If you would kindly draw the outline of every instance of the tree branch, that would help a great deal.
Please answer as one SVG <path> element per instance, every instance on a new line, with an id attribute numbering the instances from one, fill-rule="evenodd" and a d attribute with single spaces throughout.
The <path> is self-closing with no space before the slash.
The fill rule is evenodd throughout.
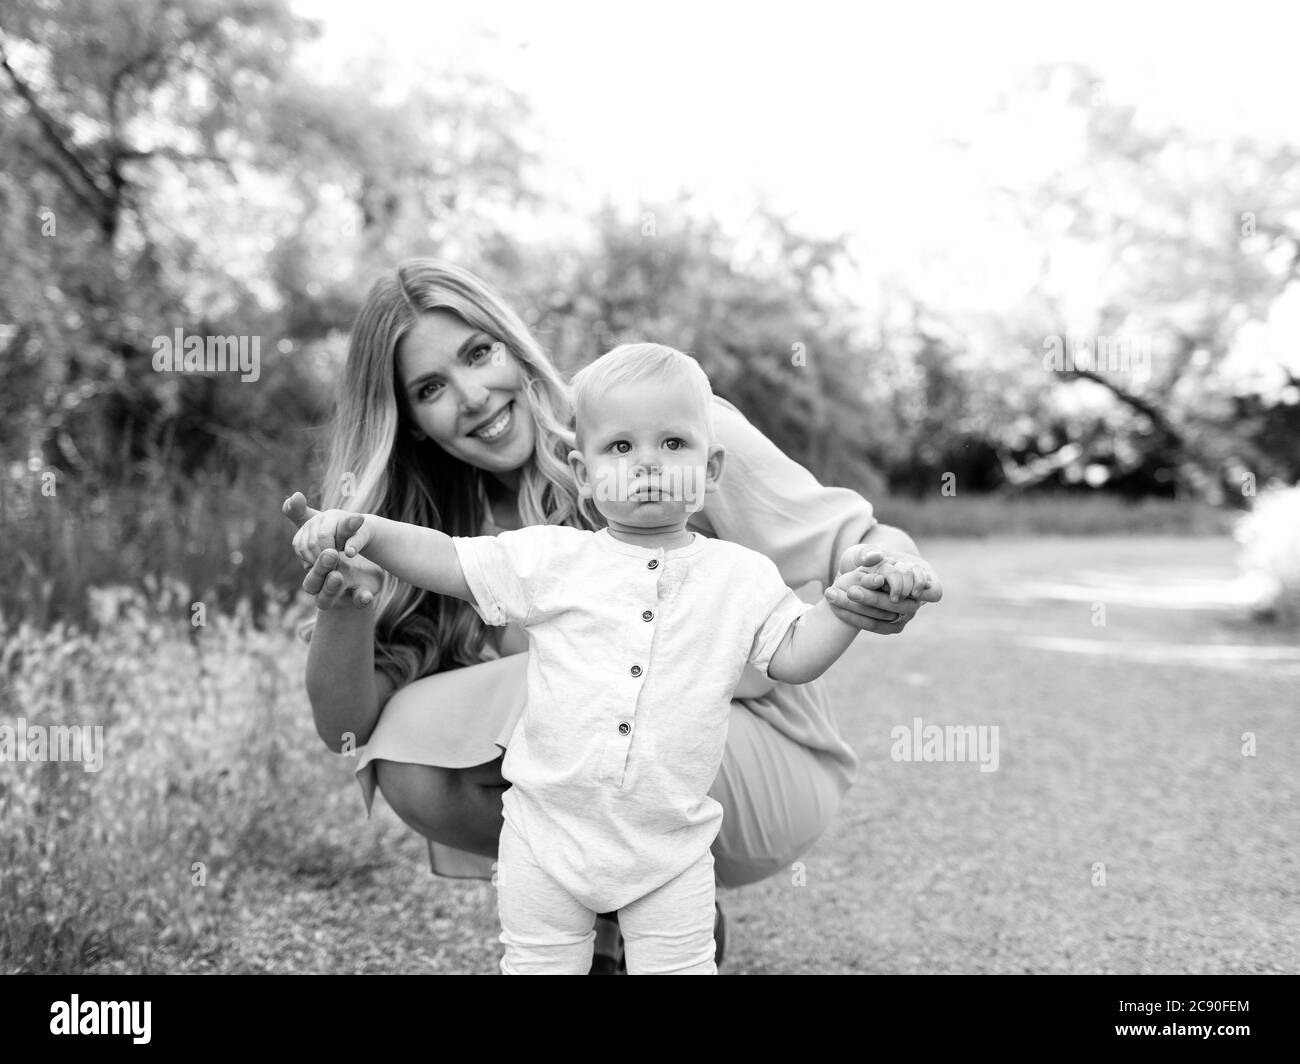
<path id="1" fill-rule="evenodd" d="M 1122 402 L 1143 415 L 1177 448 L 1183 451 L 1186 447 L 1186 442 L 1181 432 L 1175 428 L 1165 415 L 1146 400 L 1126 390 L 1107 377 L 1091 370 L 1076 367 L 1067 373 L 1067 379 L 1085 379 L 1093 381 L 1109 391 Z"/>
<path id="2" fill-rule="evenodd" d="M 113 160 L 122 162 L 143 161 L 153 158 L 161 158 L 176 162 L 212 162 L 230 170 L 230 161 L 220 154 L 201 152 L 188 152 L 175 148 L 165 146 L 147 150 L 120 148 L 114 152 Z"/>
<path id="3" fill-rule="evenodd" d="M 44 109 L 32 91 L 11 66 L 2 44 L 0 44 L 0 67 L 5 71 L 19 96 L 23 99 L 58 156 L 71 166 L 76 174 L 83 180 L 99 202 L 93 205 L 88 203 L 83 190 L 72 189 L 83 203 L 87 203 L 101 219 L 110 199 L 96 176 L 79 156 L 64 140 L 53 117 Z"/>

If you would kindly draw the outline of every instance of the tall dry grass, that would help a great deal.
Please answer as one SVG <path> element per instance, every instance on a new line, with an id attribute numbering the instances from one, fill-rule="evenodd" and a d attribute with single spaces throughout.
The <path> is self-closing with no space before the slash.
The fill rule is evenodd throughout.
<path id="1" fill-rule="evenodd" d="M 246 603 L 231 611 L 208 608 L 204 626 L 194 626 L 193 597 L 181 583 L 147 580 L 145 590 L 116 587 L 91 592 L 93 631 L 59 622 L 48 628 L 0 620 L 0 724 L 103 726 L 104 766 L 96 773 L 76 763 L 11 762 L 0 766 L 0 972 L 159 971 L 204 970 L 205 957 L 215 964 L 240 915 L 231 908 L 240 879 L 268 866 L 297 872 L 357 861 L 328 841 L 333 815 L 325 791 L 355 802 L 355 795 L 329 779 L 330 757 L 314 733 L 302 688 L 304 650 L 292 634 L 296 619 L 271 599 L 259 627 Z"/>

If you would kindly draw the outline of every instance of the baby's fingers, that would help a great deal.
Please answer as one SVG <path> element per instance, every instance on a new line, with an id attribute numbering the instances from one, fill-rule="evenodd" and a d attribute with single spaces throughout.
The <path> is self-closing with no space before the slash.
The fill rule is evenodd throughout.
<path id="1" fill-rule="evenodd" d="M 863 603 L 867 601 L 870 594 L 884 589 L 886 581 L 882 574 L 859 568 L 841 576 L 836 582 L 835 586 L 847 592 L 849 599 L 854 602 Z"/>
<path id="2" fill-rule="evenodd" d="M 339 523 L 336 511 L 332 510 L 324 513 L 314 521 L 315 529 L 315 545 L 318 552 L 337 547 L 336 539 Z"/>
<path id="3" fill-rule="evenodd" d="M 304 495 L 300 492 L 295 492 L 285 500 L 282 506 L 282 511 L 299 529 L 312 518 L 316 516 L 321 512 L 308 506 Z"/>
<path id="4" fill-rule="evenodd" d="M 367 524 L 363 514 L 353 514 L 345 518 L 338 524 L 338 537 L 344 540 L 344 552 L 349 557 L 354 557 L 368 545 L 372 537 L 370 528 Z"/>
<path id="5" fill-rule="evenodd" d="M 918 582 L 918 578 L 915 569 L 910 566 L 900 566 L 889 577 L 891 592 L 891 601 L 897 602 L 904 598 L 911 597 L 912 593 Z"/>
<path id="6" fill-rule="evenodd" d="M 295 534 L 292 542 L 293 550 L 306 565 L 313 565 L 320 553 L 315 532 L 315 518 L 298 529 Z"/>

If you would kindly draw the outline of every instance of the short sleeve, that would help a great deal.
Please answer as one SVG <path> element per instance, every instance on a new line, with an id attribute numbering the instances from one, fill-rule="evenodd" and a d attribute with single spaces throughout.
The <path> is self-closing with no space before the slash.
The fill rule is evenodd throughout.
<path id="1" fill-rule="evenodd" d="M 775 562 L 786 585 L 797 588 L 814 580 L 827 587 L 834 581 L 839 558 L 847 548 L 859 543 L 877 524 L 871 503 L 851 489 L 822 485 L 810 471 L 786 455 L 727 400 L 715 396 L 714 416 L 718 440 L 726 450 L 726 463 L 717 491 L 707 496 L 701 516 L 712 536 L 749 547 Z"/>
<path id="2" fill-rule="evenodd" d="M 753 575 L 755 594 L 752 616 L 762 618 L 751 645 L 748 661 L 770 679 L 768 672 L 770 662 L 791 626 L 815 605 L 801 601 L 783 582 L 780 573 L 769 559 L 758 557 Z"/>
<path id="3" fill-rule="evenodd" d="M 553 526 L 537 526 L 502 533 L 495 536 L 451 537 L 468 587 L 474 597 L 474 608 L 486 625 L 501 626 L 513 623 L 525 625 L 544 579 L 555 568 L 550 564 L 557 544 Z"/>

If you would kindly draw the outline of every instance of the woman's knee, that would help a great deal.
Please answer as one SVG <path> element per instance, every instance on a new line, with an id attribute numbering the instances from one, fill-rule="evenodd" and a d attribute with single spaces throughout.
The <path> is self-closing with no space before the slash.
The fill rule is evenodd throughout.
<path id="1" fill-rule="evenodd" d="M 832 823 L 846 789 L 824 755 L 789 746 L 785 757 L 769 759 L 758 755 L 762 749 L 751 750 L 743 757 L 729 758 L 710 793 L 724 808 L 723 826 L 713 846 L 717 884 L 727 887 L 745 886 L 779 874 L 798 874 L 797 865 Z"/>
<path id="2" fill-rule="evenodd" d="M 478 851 L 488 842 L 494 842 L 500 821 L 500 794 L 505 785 L 499 774 L 499 763 L 462 769 L 380 760 L 376 764 L 377 784 L 386 801 L 403 822 L 431 840 Z"/>
<path id="3" fill-rule="evenodd" d="M 795 882 L 801 873 L 800 860 L 818 842 L 816 837 L 780 853 L 770 848 L 759 850 L 731 852 L 715 843 L 713 851 L 715 862 L 715 881 L 719 887 L 733 889 L 753 884 L 783 873 L 789 873 Z"/>
<path id="4" fill-rule="evenodd" d="M 454 820 L 457 814 L 462 784 L 459 770 L 427 765 L 380 760 L 375 763 L 378 787 L 388 804 L 403 821 L 429 837 L 435 837 Z"/>

